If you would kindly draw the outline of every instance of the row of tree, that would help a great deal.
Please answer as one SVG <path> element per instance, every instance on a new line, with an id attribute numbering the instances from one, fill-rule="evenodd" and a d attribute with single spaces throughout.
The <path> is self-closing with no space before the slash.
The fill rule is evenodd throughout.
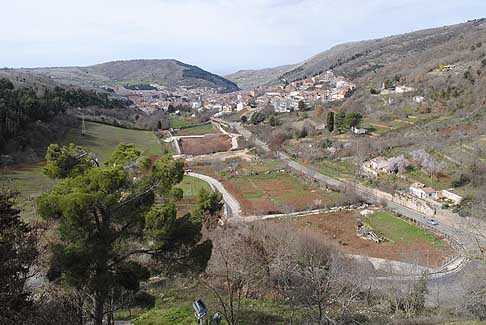
<path id="1" fill-rule="evenodd" d="M 348 113 L 341 111 L 337 113 L 331 111 L 327 113 L 326 122 L 326 126 L 330 133 L 336 130 L 340 132 L 344 130 L 359 126 L 363 118 L 362 114 L 358 112 L 352 112 Z"/>

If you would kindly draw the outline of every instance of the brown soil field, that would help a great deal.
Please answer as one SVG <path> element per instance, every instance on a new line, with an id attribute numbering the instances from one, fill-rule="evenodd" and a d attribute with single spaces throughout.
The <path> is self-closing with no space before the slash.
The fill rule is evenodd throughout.
<path id="1" fill-rule="evenodd" d="M 360 238 L 356 233 L 356 221 L 361 217 L 357 211 L 351 212 L 343 212 L 310 216 L 292 219 L 286 219 L 272 220 L 268 222 L 290 223 L 296 227 L 299 231 L 313 233 L 335 242 L 343 252 L 356 255 L 362 255 L 379 258 L 419 264 L 419 265 L 431 267 L 440 267 L 452 253 L 452 249 L 444 241 L 442 246 L 434 245 L 426 240 L 419 240 L 411 242 L 399 241 L 401 242 L 390 242 L 378 243 Z"/>
<path id="2" fill-rule="evenodd" d="M 221 134 L 217 134 L 213 135 L 207 135 L 203 137 L 187 138 L 182 138 L 180 141 L 181 150 L 183 154 L 194 155 L 200 155 L 226 151 L 230 150 L 232 146 L 231 138 L 227 135 Z"/>
<path id="3" fill-rule="evenodd" d="M 265 161 L 256 163 L 241 162 L 236 173 L 227 171 L 224 166 L 218 168 L 208 165 L 201 165 L 191 166 L 192 171 L 213 177 L 219 180 L 224 186 L 240 203 L 243 213 L 247 215 L 259 215 L 285 213 L 301 211 L 329 206 L 333 205 L 342 198 L 342 194 L 335 192 L 330 192 L 307 185 L 297 177 L 291 175 L 286 172 L 266 174 L 266 171 L 285 169 L 284 165 L 277 161 Z M 249 171 L 256 174 L 248 176 Z M 233 174 L 233 178 L 228 176 Z"/>
<path id="4" fill-rule="evenodd" d="M 310 188 L 298 180 L 297 178 L 286 173 L 278 173 L 280 174 L 245 176 L 237 177 L 221 180 L 226 189 L 233 194 L 240 203 L 244 213 L 248 215 L 258 215 L 280 213 L 287 213 L 325 207 L 329 205 L 333 205 L 340 196 L 339 193 Z"/>

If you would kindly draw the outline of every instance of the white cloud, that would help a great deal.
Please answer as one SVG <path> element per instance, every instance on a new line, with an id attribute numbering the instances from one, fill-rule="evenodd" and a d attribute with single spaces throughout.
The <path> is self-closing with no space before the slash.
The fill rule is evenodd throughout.
<path id="1" fill-rule="evenodd" d="M 220 73 L 243 68 L 262 67 L 296 62 L 338 43 L 405 32 L 422 28 L 460 22 L 474 17 L 480 12 L 486 12 L 486 3 L 480 0 L 433 0 L 429 1 L 409 0 L 396 1 L 388 0 L 343 0 L 339 1 L 319 0 L 88 0 L 79 1 L 58 0 L 15 0 L 2 5 L 1 35 L 0 66 L 82 65 L 123 58 L 176 58 Z"/>

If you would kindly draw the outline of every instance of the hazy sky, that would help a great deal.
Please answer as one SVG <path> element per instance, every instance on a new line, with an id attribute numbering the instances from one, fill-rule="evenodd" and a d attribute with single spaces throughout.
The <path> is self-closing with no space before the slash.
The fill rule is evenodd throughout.
<path id="1" fill-rule="evenodd" d="M 299 62 L 338 43 L 373 38 L 462 22 L 486 15 L 486 0 L 249 0 L 12 0 L 1 3 L 0 36 L 0 67 L 21 67 L 87 65 L 119 59 L 150 58 L 174 58 L 222 74 L 230 73 L 240 69 L 261 68 Z"/>

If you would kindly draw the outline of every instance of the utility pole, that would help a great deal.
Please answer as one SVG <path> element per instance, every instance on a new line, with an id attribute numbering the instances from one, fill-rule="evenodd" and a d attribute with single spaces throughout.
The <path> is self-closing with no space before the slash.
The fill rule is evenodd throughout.
<path id="1" fill-rule="evenodd" d="M 85 135 L 86 133 L 86 129 L 84 115 L 82 118 L 82 135 Z"/>

